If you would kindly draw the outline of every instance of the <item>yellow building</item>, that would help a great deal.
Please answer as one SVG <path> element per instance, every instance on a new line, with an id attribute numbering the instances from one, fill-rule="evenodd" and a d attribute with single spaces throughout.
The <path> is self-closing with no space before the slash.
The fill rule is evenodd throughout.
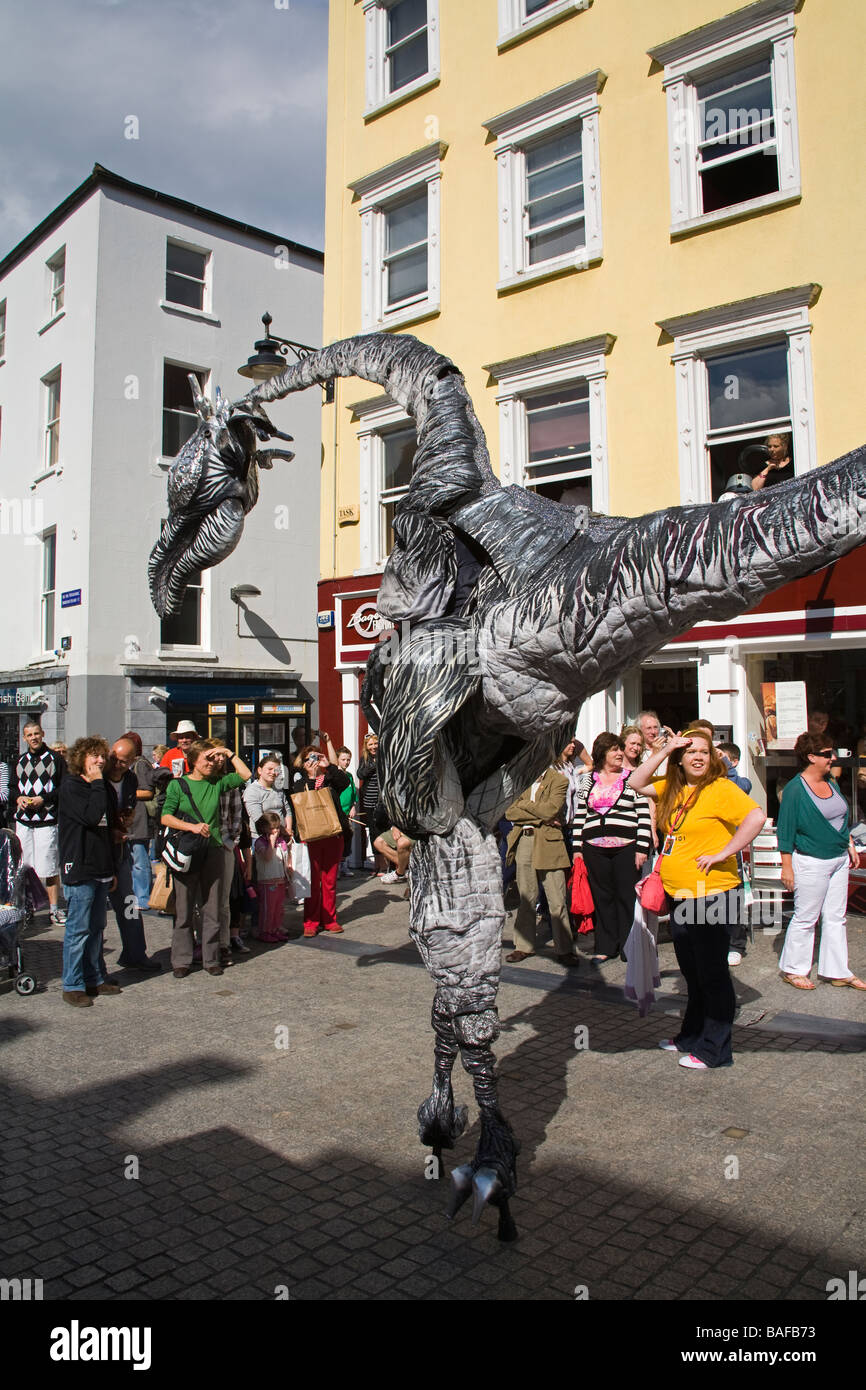
<path id="1" fill-rule="evenodd" d="M 864 200 L 864 116 L 859 101 L 866 7 L 834 0 L 765 0 L 731 11 L 726 0 L 330 0 L 324 341 L 378 328 L 412 332 L 452 358 L 463 371 L 500 477 L 597 510 L 631 514 L 720 497 L 731 475 L 762 473 L 770 434 L 782 468 L 769 483 L 827 462 L 864 441 L 862 410 L 864 279 L 859 259 Z M 792 755 L 769 747 L 760 686 L 774 683 L 793 720 L 805 687 L 810 714 L 822 706 L 838 725 L 837 744 L 854 746 L 866 708 L 864 559 L 862 550 L 812 580 L 790 586 L 753 613 L 724 626 L 701 626 L 586 705 L 577 726 L 584 741 L 652 706 L 674 727 L 699 713 L 730 732 L 774 811 L 774 785 Z M 376 387 L 355 380 L 338 382 L 323 427 L 321 615 L 320 679 L 323 727 L 336 728 L 354 749 L 359 739 L 358 681 L 376 629 L 375 592 L 389 546 L 390 518 L 410 475 L 412 424 Z"/>

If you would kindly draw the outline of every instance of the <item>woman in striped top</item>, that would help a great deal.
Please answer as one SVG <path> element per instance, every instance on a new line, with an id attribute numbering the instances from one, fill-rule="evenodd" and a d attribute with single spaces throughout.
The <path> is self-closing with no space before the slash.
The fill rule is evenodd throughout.
<path id="1" fill-rule="evenodd" d="M 627 781 L 622 738 L 605 731 L 597 737 L 592 748 L 593 771 L 582 776 L 578 787 L 573 825 L 573 844 L 576 858 L 584 861 L 595 906 L 595 961 L 600 963 L 622 954 L 634 917 L 636 883 L 651 847 L 652 837 L 649 808 L 645 799 L 633 792 Z"/>

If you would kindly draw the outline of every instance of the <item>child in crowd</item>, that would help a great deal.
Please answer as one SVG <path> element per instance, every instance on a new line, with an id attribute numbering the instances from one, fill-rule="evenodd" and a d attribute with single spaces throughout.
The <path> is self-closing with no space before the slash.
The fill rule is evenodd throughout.
<path id="1" fill-rule="evenodd" d="M 342 745 L 336 752 L 338 767 L 350 776 L 350 784 L 340 795 L 341 807 L 348 820 L 355 821 L 359 797 L 358 789 L 354 778 L 349 770 L 352 756 L 350 749 Z M 350 832 L 344 834 L 344 856 L 340 862 L 339 877 L 355 877 L 351 864 L 354 832 L 354 827 Z"/>
<path id="2" fill-rule="evenodd" d="M 263 814 L 256 822 L 257 837 L 254 846 L 257 880 L 258 920 L 258 939 L 271 943 L 284 941 L 289 938 L 282 926 L 283 912 L 287 889 L 287 882 L 291 875 L 291 851 L 287 834 L 278 812 L 270 811 Z"/>

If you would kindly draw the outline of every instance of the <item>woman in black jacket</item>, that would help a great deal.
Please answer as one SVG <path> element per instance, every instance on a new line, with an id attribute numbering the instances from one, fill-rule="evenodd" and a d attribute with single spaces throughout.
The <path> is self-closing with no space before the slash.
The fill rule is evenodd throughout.
<path id="1" fill-rule="evenodd" d="M 340 793 L 350 785 L 350 778 L 348 774 L 329 762 L 324 753 L 311 745 L 303 749 L 300 756 L 301 768 L 294 773 L 291 790 L 293 796 L 307 789 L 327 787 L 330 791 L 341 826 L 340 832 L 321 840 L 305 841 L 311 861 L 311 895 L 304 900 L 304 936 L 315 936 L 321 931 L 337 934 L 344 932 L 336 919 L 336 887 L 340 861 L 343 854 L 344 834 L 350 830 L 349 822 L 340 805 Z M 301 839 L 299 819 L 295 813 L 296 837 Z"/>
<path id="2" fill-rule="evenodd" d="M 68 906 L 63 949 L 63 1000 L 73 1006 L 91 1006 L 95 995 L 121 993 L 119 986 L 106 982 L 99 966 L 108 895 L 116 884 L 117 856 L 113 836 L 115 811 L 102 775 L 109 752 L 107 742 L 95 736 L 77 740 L 68 754 L 68 774 L 60 782 L 58 815 L 61 874 Z"/>
<path id="3" fill-rule="evenodd" d="M 373 842 L 384 827 L 377 826 L 375 816 L 380 797 L 377 762 L 378 746 L 378 736 L 369 732 L 365 737 L 363 745 L 363 757 L 359 763 L 357 773 L 359 785 L 360 818 L 365 828 L 369 833 L 369 855 L 374 857 Z"/>

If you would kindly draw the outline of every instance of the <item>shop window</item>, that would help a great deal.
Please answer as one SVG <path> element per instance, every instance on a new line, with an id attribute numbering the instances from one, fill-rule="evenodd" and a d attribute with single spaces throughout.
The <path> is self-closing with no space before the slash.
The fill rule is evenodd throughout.
<path id="1" fill-rule="evenodd" d="M 607 511 L 609 503 L 606 432 L 605 359 L 613 344 L 613 337 L 605 335 L 520 359 L 491 364 L 485 368 L 498 383 L 497 399 L 500 415 L 500 475 L 504 485 L 516 483 L 564 505 L 583 506 L 595 511 Z"/>
<path id="2" fill-rule="evenodd" d="M 498 169 L 499 233 L 499 290 L 507 290 L 551 273 L 584 268 L 602 258 L 600 167 L 598 145 L 598 93 L 605 79 L 599 70 L 485 122 L 485 128 L 496 137 L 495 153 Z"/>
<path id="3" fill-rule="evenodd" d="M 760 0 L 755 4 L 649 50 L 649 56 L 663 66 L 668 107 L 671 232 L 684 231 L 797 198 L 801 194 L 794 61 L 794 15 L 803 0 Z"/>
<path id="4" fill-rule="evenodd" d="M 499 31 L 498 43 L 501 49 L 550 25 L 565 17 L 589 8 L 593 0 L 498 0 Z"/>
<path id="5" fill-rule="evenodd" d="M 56 528 L 44 533 L 42 540 L 42 581 L 41 604 L 41 629 L 42 651 L 53 652 L 55 645 L 56 558 Z"/>
<path id="6" fill-rule="evenodd" d="M 439 310 L 440 280 L 440 203 L 441 159 L 448 146 L 436 143 L 350 185 L 359 196 L 362 225 L 362 328 L 395 327 L 432 314 Z"/>
<path id="7" fill-rule="evenodd" d="M 439 0 L 363 0 L 366 38 L 366 115 L 370 116 L 403 98 L 432 85 L 439 78 Z"/>
<path id="8" fill-rule="evenodd" d="M 166 253 L 165 300 L 169 303 L 200 310 L 207 309 L 208 274 L 210 254 L 168 239 Z"/>
<path id="9" fill-rule="evenodd" d="M 161 620 L 161 646 L 166 647 L 202 647 L 202 633 L 203 579 L 201 571 L 193 571 L 190 576 L 179 613 L 171 615 Z"/>
<path id="10" fill-rule="evenodd" d="M 817 463 L 811 359 L 809 309 L 820 291 L 816 285 L 807 285 L 658 322 L 658 326 L 673 339 L 680 469 L 680 499 L 683 504 L 718 500 L 733 474 L 758 475 L 769 461 L 791 460 L 785 468 L 768 473 L 766 487 L 811 470 Z"/>
<path id="11" fill-rule="evenodd" d="M 207 373 L 188 366 L 164 362 L 162 452 L 164 456 L 173 458 L 194 433 L 200 420 L 195 410 L 188 376 L 192 372 L 198 380 L 200 388 L 204 392 Z"/>

